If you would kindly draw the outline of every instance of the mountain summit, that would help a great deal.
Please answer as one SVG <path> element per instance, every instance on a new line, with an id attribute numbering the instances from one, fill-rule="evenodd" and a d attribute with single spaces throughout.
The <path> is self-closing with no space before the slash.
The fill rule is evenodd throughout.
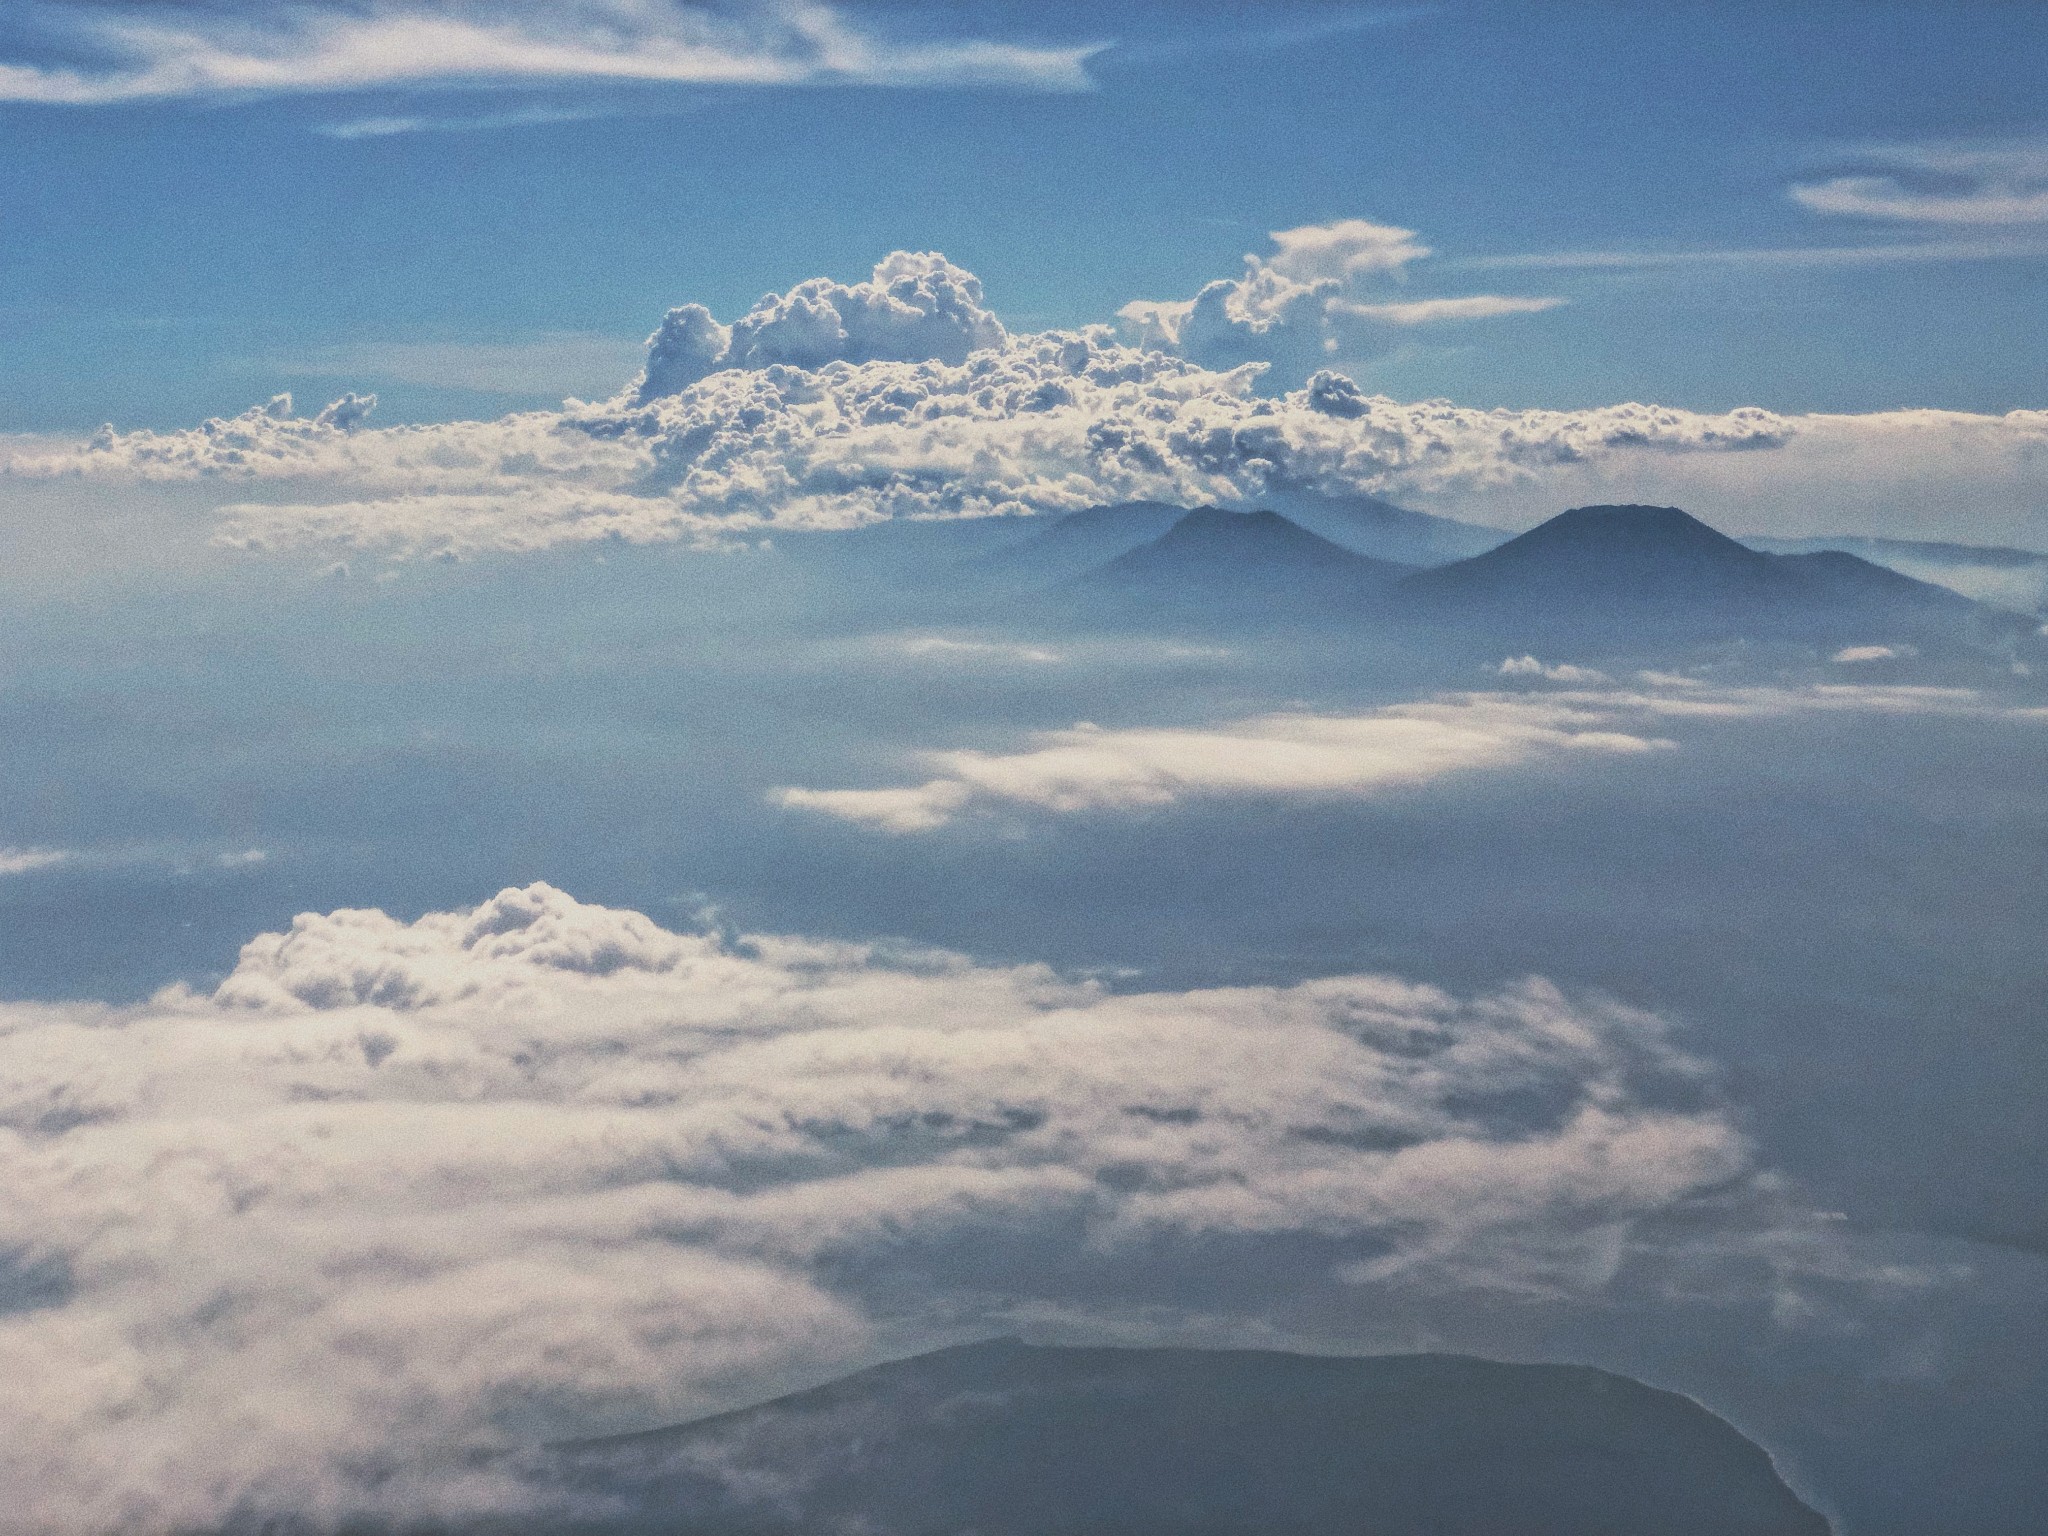
<path id="1" fill-rule="evenodd" d="M 1466 598 L 1542 592 L 1582 601 L 1604 599 L 1636 602 L 1660 597 L 1752 596 L 1782 584 L 1783 568 L 1776 557 L 1752 550 L 1675 507 L 1612 505 L 1571 509 L 1485 553 L 1416 576 L 1408 585 L 1415 592 L 1452 594 Z"/>
<path id="2" fill-rule="evenodd" d="M 1414 568 L 1354 553 L 1270 511 L 1240 513 L 1211 507 L 1189 511 L 1159 537 L 1108 562 L 1071 583 L 1070 590 L 1119 607 L 1140 607 L 1158 616 L 1188 621 L 1216 618 L 1250 621 L 1363 615 L 1374 598 Z"/>
<path id="3" fill-rule="evenodd" d="M 1235 566 L 1239 575 L 1255 577 L 1284 574 L 1295 577 L 1308 572 L 1345 572 L 1360 580 L 1391 579 L 1406 572 L 1406 567 L 1358 554 L 1271 511 L 1235 512 L 1208 506 L 1185 513 L 1163 535 L 1106 563 L 1099 574 L 1122 579 L 1206 578 L 1220 565 Z"/>
<path id="4" fill-rule="evenodd" d="M 1978 610 L 1967 599 L 1843 553 L 1775 555 L 1749 548 L 1675 507 L 1605 505 L 1571 509 L 1484 554 L 1414 575 L 1402 584 L 1404 606 L 1436 621 L 1492 631 L 1614 633 L 1765 638 L 1816 638 L 1840 632 L 1862 635 L 1954 630 Z"/>

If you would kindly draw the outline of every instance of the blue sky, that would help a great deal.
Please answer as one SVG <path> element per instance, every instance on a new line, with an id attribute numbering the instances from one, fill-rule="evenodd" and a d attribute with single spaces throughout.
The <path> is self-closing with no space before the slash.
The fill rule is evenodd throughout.
<path id="1" fill-rule="evenodd" d="M 0 431 L 184 425 L 293 387 L 309 396 L 376 388 L 384 420 L 472 415 L 616 388 L 667 306 L 696 299 L 729 320 L 760 295 L 820 273 L 854 280 L 891 249 L 938 249 L 977 274 L 1012 329 L 1109 320 L 1128 300 L 1187 298 L 1285 228 L 1356 217 L 1413 230 L 1434 254 L 1407 267 L 1399 297 L 1485 292 L 1565 300 L 1549 311 L 1417 328 L 1341 362 L 1371 389 L 1478 405 L 1575 407 L 1633 398 L 1703 409 L 1864 410 L 1911 404 L 1995 411 L 2036 404 L 2048 290 L 2047 14 L 2029 6 L 1235 5 L 848 6 L 824 15 L 867 51 L 827 69 L 749 6 L 728 10 L 721 63 L 660 68 L 663 5 L 532 6 L 17 5 L 1 26 L 0 159 Z M 406 44 L 339 71 L 320 59 L 324 27 L 430 15 L 583 52 L 451 79 Z M 764 77 L 765 84 L 617 78 L 660 71 Z M 271 71 L 252 91 L 219 62 L 261 56 Z"/>

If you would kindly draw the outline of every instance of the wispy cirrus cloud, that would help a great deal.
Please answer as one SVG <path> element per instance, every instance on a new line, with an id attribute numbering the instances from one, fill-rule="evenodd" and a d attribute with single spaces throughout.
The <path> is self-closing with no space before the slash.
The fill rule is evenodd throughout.
<path id="1" fill-rule="evenodd" d="M 1544 312 L 1564 305 L 1564 298 L 1551 296 L 1472 295 L 1468 296 L 1374 303 L 1333 299 L 1329 307 L 1333 313 L 1400 326 L 1410 326 Z"/>
<path id="2" fill-rule="evenodd" d="M 886 38 L 816 0 L 717 6 L 678 0 L 580 0 L 563 6 L 520 0 L 373 0 L 365 6 L 303 0 L 296 3 L 194 8 L 117 4 L 56 5 L 30 0 L 16 14 L 14 57 L 0 59 L 0 100 L 82 106 L 166 98 L 335 92 L 454 83 L 470 85 L 632 81 L 691 85 L 784 86 L 834 82 L 900 86 L 976 84 L 1067 90 L 1087 88 L 1085 61 L 1099 45 L 1045 46 L 966 36 Z M 41 45 L 30 52 L 22 40 L 30 34 Z"/>
<path id="3" fill-rule="evenodd" d="M 583 122 L 616 115 L 618 109 L 612 105 L 570 106 L 537 105 L 501 111 L 467 114 L 410 114 L 365 116 L 316 125 L 312 131 L 321 136 L 344 141 L 384 138 L 423 133 L 468 133 L 515 127 L 528 127 Z"/>
<path id="4" fill-rule="evenodd" d="M 1544 271 L 1601 270 L 1620 271 L 1693 270 L 1705 268 L 1754 269 L 1844 268 L 1929 263 L 2030 259 L 2048 256 L 2048 241 L 2020 236 L 1994 236 L 1964 239 L 1935 239 L 1827 246 L 1701 247 L 1680 249 L 1610 248 L 1490 254 L 1453 259 L 1445 265 L 1473 271 Z"/>
<path id="5" fill-rule="evenodd" d="M 1281 51 L 1334 41 L 1364 32 L 1400 26 L 1432 18 L 1446 9 L 1438 5 L 1340 5 L 1295 16 L 1280 15 L 1224 30 L 1117 43 L 1107 54 L 1112 62 L 1143 65 L 1209 54 L 1238 54 Z"/>
<path id="6" fill-rule="evenodd" d="M 2048 141 L 1995 144 L 1932 144 L 1887 146 L 1859 153 L 1838 172 L 1792 185 L 1789 196 L 1800 205 L 1820 213 L 1902 223 L 1971 226 L 2015 226 L 2048 224 Z"/>

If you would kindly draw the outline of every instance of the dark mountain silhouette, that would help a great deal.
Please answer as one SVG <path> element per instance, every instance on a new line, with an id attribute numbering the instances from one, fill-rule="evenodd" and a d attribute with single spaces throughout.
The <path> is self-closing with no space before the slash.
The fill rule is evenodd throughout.
<path id="1" fill-rule="evenodd" d="M 880 1536 L 1272 1536 L 1321 1536 L 1826 1536 L 1828 1524 L 1788 1489 L 1763 1451 L 1694 1401 L 1584 1366 L 1502 1364 L 1446 1355 L 1339 1358 L 1246 1351 L 1039 1348 L 998 1340 L 901 1360 L 754 1408 L 684 1426 L 559 1448 L 536 1469 L 543 1494 L 604 1513 L 546 1522 L 550 1531 L 769 1536 L 858 1531 Z"/>
<path id="2" fill-rule="evenodd" d="M 1401 584 L 1401 605 L 1414 616 L 1491 633 L 1787 638 L 1961 635 L 1984 610 L 1954 592 L 1912 579 L 1841 551 L 1777 556 L 1749 548 L 1674 507 L 1596 506 L 1570 510 L 1482 555 L 1414 575 Z"/>
<path id="3" fill-rule="evenodd" d="M 1281 622 L 1335 616 L 1361 621 L 1369 615 L 1376 596 L 1414 569 L 1361 555 L 1322 538 L 1270 511 L 1243 513 L 1207 507 L 1185 513 L 1164 534 L 1105 563 L 1068 584 L 1066 592 L 1115 612 L 1134 612 L 1177 621 Z"/>

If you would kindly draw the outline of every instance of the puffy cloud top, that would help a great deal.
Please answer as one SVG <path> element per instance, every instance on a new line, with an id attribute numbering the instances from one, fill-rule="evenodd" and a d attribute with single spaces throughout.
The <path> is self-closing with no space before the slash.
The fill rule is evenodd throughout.
<path id="1" fill-rule="evenodd" d="M 2041 464 L 2048 461 L 2048 413 L 2021 411 L 1998 417 L 1931 411 L 1792 418 L 1754 407 L 1716 413 L 1629 402 L 1580 410 L 1483 409 L 1370 394 L 1344 373 L 1317 367 L 1297 390 L 1258 394 L 1264 362 L 1211 367 L 1179 343 L 1210 324 L 1222 350 L 1291 320 L 1306 293 L 1322 311 L 1373 310 L 1388 324 L 1421 323 L 1420 310 L 1521 304 L 1484 296 L 1365 305 L 1343 297 L 1317 269 L 1388 268 L 1406 248 L 1407 231 L 1337 225 L 1283 233 L 1283 255 L 1181 307 L 1164 345 L 1135 344 L 1106 327 L 1010 335 L 987 309 L 978 280 L 936 254 L 894 253 L 862 284 L 816 280 L 767 298 L 728 328 L 699 305 L 674 309 L 651 339 L 646 372 L 612 400 L 502 418 L 377 429 L 364 420 L 373 399 L 348 395 L 311 418 L 295 415 L 288 397 L 178 433 L 102 431 L 87 442 L 0 446 L 0 475 L 29 479 L 263 482 L 284 488 L 222 507 L 221 540 L 249 549 L 337 543 L 402 556 L 531 549 L 604 538 L 722 543 L 775 527 L 843 527 L 891 517 L 1063 511 L 1127 500 L 1250 506 L 1279 493 L 1461 500 L 1580 480 L 1560 496 L 1685 502 L 1695 481 L 1750 479 L 1746 499 L 1876 498 L 1916 474 L 1952 498 L 1979 482 L 2003 504 L 2037 497 Z M 1758 450 L 1771 462 L 1750 470 L 1681 467 Z"/>
<path id="2" fill-rule="evenodd" d="M 1008 333 L 985 305 L 980 280 L 938 254 L 896 251 L 877 264 L 868 282 L 847 285 L 825 278 L 811 279 L 782 294 L 768 294 L 729 329 L 719 324 L 701 304 L 672 309 L 649 341 L 649 364 L 632 392 L 636 404 L 671 395 L 720 368 L 757 369 L 780 363 L 812 371 L 830 362 L 921 361 L 964 362 L 970 352 L 1002 345 Z"/>
<path id="3" fill-rule="evenodd" d="M 1127 334 L 1143 345 L 1175 351 L 1211 366 L 1226 367 L 1251 360 L 1271 362 L 1297 376 L 1323 356 L 1368 345 L 1380 326 L 1411 326 L 1537 312 L 1562 304 L 1557 298 L 1478 295 L 1399 302 L 1367 302 L 1376 281 L 1402 278 L 1409 264 L 1432 254 L 1411 230 L 1353 219 L 1271 232 L 1272 255 L 1246 254 L 1242 276 L 1210 282 L 1191 301 L 1135 301 L 1118 312 Z"/>
<path id="4" fill-rule="evenodd" d="M 1323 225 L 1305 226 L 1271 233 L 1276 253 L 1260 265 L 1291 280 L 1349 279 L 1365 273 L 1400 272 L 1409 262 L 1431 255 L 1430 248 L 1420 243 L 1413 231 L 1357 219 L 1344 219 Z"/>

